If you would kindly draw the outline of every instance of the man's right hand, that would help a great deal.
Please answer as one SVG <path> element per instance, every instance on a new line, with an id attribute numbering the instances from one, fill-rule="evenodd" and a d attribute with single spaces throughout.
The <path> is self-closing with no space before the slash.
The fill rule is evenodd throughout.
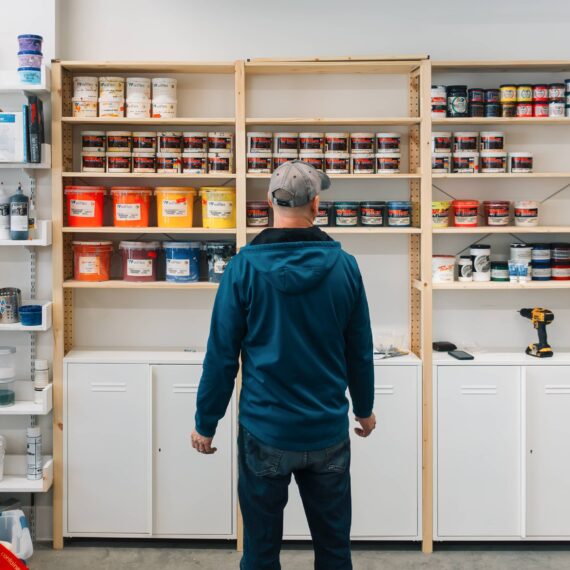
<path id="1" fill-rule="evenodd" d="M 376 425 L 376 418 L 374 412 L 370 417 L 366 418 L 360 418 L 356 417 L 355 420 L 360 423 L 361 428 L 357 427 L 354 430 L 357 435 L 361 437 L 368 437 L 373 430 L 375 429 Z"/>

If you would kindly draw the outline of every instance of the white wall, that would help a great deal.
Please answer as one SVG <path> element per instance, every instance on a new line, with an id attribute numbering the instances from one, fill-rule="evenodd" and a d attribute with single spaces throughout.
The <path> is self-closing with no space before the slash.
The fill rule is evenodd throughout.
<path id="1" fill-rule="evenodd" d="M 227 60 L 268 56 L 295 56 L 389 54 L 427 54 L 440 59 L 488 58 L 493 59 L 543 58 L 562 59 L 568 54 L 567 33 L 570 16 L 570 4 L 564 0 L 554 0 L 544 3 L 528 0 L 485 1 L 477 3 L 443 0 L 394 2 L 385 0 L 285 0 L 281 1 L 251 0 L 205 2 L 201 0 L 97 0 L 62 0 L 61 57 L 72 59 L 194 59 Z"/>

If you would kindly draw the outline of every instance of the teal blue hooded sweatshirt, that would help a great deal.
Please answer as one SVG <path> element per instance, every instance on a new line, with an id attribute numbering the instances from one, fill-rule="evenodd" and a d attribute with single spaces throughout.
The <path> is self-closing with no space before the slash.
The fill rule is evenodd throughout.
<path id="1" fill-rule="evenodd" d="M 279 243 L 245 246 L 226 267 L 215 301 L 203 372 L 197 398 L 196 429 L 203 436 L 214 436 L 218 422 L 224 416 L 233 391 L 241 352 L 242 364 L 242 387 L 239 409 L 239 422 L 254 436 L 268 445 L 286 450 L 307 451 L 322 449 L 338 443 L 348 436 L 348 388 L 353 404 L 353 412 L 357 417 L 368 418 L 372 412 L 374 393 L 373 348 L 368 306 L 360 272 L 355 259 L 341 249 L 339 242 L 332 241 Z"/>

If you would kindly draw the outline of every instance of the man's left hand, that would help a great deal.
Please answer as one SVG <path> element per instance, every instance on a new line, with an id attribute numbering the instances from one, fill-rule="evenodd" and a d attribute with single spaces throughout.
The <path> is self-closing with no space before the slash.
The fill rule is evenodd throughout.
<path id="1" fill-rule="evenodd" d="M 216 452 L 218 448 L 212 447 L 213 437 L 207 437 L 200 435 L 195 429 L 191 435 L 192 447 L 201 453 L 206 454 L 212 454 Z"/>

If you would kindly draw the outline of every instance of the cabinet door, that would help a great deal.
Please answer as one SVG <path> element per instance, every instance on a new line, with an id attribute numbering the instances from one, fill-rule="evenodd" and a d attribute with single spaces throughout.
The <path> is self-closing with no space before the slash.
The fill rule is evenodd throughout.
<path id="1" fill-rule="evenodd" d="M 351 470 L 353 513 L 352 537 L 356 539 L 393 538 L 415 539 L 419 534 L 418 508 L 419 496 L 419 450 L 418 368 L 414 366 L 376 366 L 375 411 L 378 421 L 377 429 L 369 438 L 363 439 L 351 432 L 352 458 Z M 307 537 L 309 532 L 297 487 L 294 481 L 290 488 L 290 498 L 285 515 L 285 534 L 287 538 Z M 351 417 L 351 430 L 355 423 Z"/>
<path id="2" fill-rule="evenodd" d="M 83 364 L 69 363 L 67 369 L 65 410 L 67 414 L 65 422 L 66 434 L 67 529 L 69 534 L 94 533 L 110 536 L 117 534 L 146 534 L 150 532 L 150 450 L 149 367 L 143 364 Z"/>
<path id="3" fill-rule="evenodd" d="M 570 366 L 549 366 L 530 366 L 526 368 L 527 388 L 527 451 L 526 455 L 527 475 L 527 537 L 570 537 Z"/>
<path id="4" fill-rule="evenodd" d="M 226 415 L 219 424 L 214 441 L 218 451 L 212 455 L 199 454 L 191 445 L 190 435 L 193 429 L 198 385 L 202 369 L 200 365 L 157 365 L 152 367 L 154 403 L 154 482 L 154 534 L 164 536 L 231 536 L 233 532 L 233 512 L 234 490 L 232 460 L 233 454 L 233 399 Z"/>
<path id="5" fill-rule="evenodd" d="M 513 366 L 439 366 L 437 370 L 437 481 L 437 536 L 442 537 L 520 537 L 521 491 L 521 455 L 520 368 Z"/>

